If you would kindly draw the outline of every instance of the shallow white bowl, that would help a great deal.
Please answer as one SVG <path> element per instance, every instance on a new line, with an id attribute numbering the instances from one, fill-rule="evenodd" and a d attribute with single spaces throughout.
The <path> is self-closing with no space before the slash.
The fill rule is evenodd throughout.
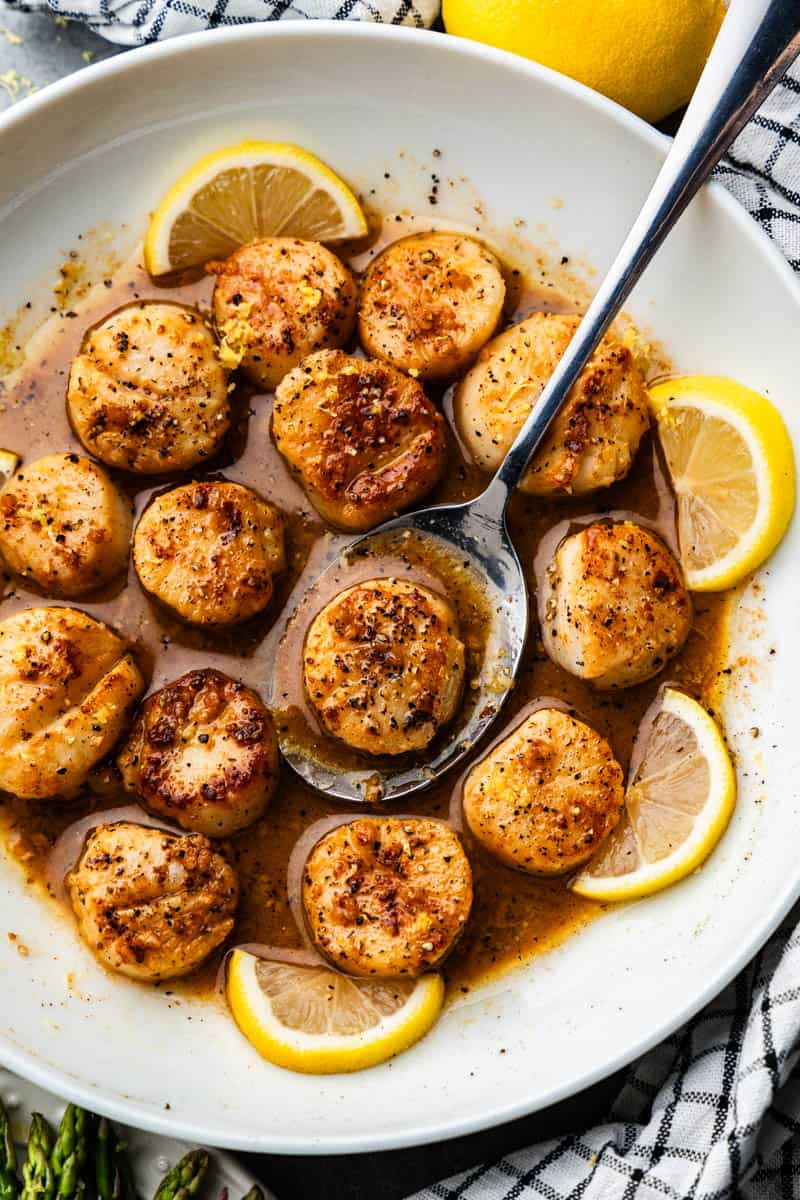
<path id="1" fill-rule="evenodd" d="M 111 978 L 98 969 L 67 924 L 25 888 L 18 866 L 0 859 L 1 924 L 30 948 L 24 960 L 5 937 L 0 938 L 0 1060 L 33 1080 L 125 1122 L 201 1142 L 272 1152 L 344 1152 L 400 1146 L 462 1134 L 533 1110 L 575 1092 L 640 1054 L 696 1011 L 744 965 L 800 893 L 800 741 L 790 733 L 800 672 L 796 609 L 798 527 L 740 602 L 731 657 L 748 661 L 735 669 L 724 715 L 739 764 L 740 800 L 733 824 L 709 864 L 686 883 L 654 899 L 615 911 L 554 952 L 450 1009 L 425 1042 L 389 1065 L 351 1077 L 307 1078 L 280 1071 L 260 1061 L 221 1011 Z M 566 79 L 506 55 L 437 34 L 344 24 L 288 23 L 194 36 L 112 60 L 43 91 L 0 121 L 0 312 L 38 295 L 80 233 L 107 222 L 122 228 L 117 240 L 130 250 L 167 183 L 200 153 L 245 137 L 291 139 L 317 152 L 382 205 L 424 208 L 432 170 L 442 177 L 436 217 L 475 222 L 477 196 L 499 229 L 524 218 L 526 233 L 602 270 L 609 262 L 665 153 L 665 140 L 630 115 Z M 800 287 L 766 238 L 726 194 L 712 188 L 698 199 L 638 289 L 629 308 L 638 321 L 658 331 L 681 370 L 728 374 L 770 395 L 800 435 L 796 356 Z"/>

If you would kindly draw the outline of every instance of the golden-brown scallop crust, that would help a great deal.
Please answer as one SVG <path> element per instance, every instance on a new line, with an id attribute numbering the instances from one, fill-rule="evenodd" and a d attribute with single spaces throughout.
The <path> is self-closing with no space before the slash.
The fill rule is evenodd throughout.
<path id="1" fill-rule="evenodd" d="M 111 582 L 127 568 L 132 521 L 132 506 L 100 466 L 72 452 L 45 456 L 20 468 L 0 490 L 0 552 L 6 565 L 18 575 L 33 582 L 48 595 L 69 598 L 88 594 Z"/>
<path id="2" fill-rule="evenodd" d="M 657 534 L 632 522 L 608 522 L 597 521 L 564 539 L 545 574 L 543 600 L 543 637 L 549 653 L 560 666 L 602 690 L 633 686 L 656 675 L 682 647 L 690 631 L 693 614 L 691 599 L 676 558 Z"/>
<path id="3" fill-rule="evenodd" d="M 229 836 L 250 824 L 263 814 L 274 792 L 278 776 L 278 746 L 271 715 L 257 694 L 240 682 L 213 668 L 190 671 L 149 697 L 142 706 L 117 761 L 126 787 L 138 794 L 149 808 L 187 829 L 212 837 Z"/>
<path id="4" fill-rule="evenodd" d="M 157 496 L 144 512 L 134 532 L 134 565 L 143 587 L 187 622 L 200 625 L 224 625 L 245 621 L 263 610 L 272 598 L 274 576 L 285 569 L 284 522 L 279 510 L 244 486 L 221 480 L 187 484 Z"/>
<path id="5" fill-rule="evenodd" d="M 463 810 L 471 833 L 492 855 L 512 867 L 537 875 L 557 875 L 575 869 L 588 861 L 607 834 L 617 825 L 624 803 L 624 775 L 608 742 L 589 726 L 569 714 L 554 708 L 542 708 L 529 716 L 468 773 L 463 792 Z"/>
<path id="6" fill-rule="evenodd" d="M 390 244 L 371 264 L 364 279 L 359 310 L 359 339 L 368 353 L 424 380 L 450 379 L 468 366 L 497 327 L 505 299 L 505 284 L 497 258 L 477 240 L 460 233 L 432 232 L 413 235 Z"/>
<path id="7" fill-rule="evenodd" d="M 129 821 L 97 826 L 87 837 L 81 856 L 65 882 L 81 935 L 104 966 L 135 979 L 152 982 L 184 976 L 196 968 L 232 931 L 238 899 L 238 883 L 234 870 L 206 838 L 198 834 L 178 835 Z"/>
<path id="8" fill-rule="evenodd" d="M 149 475 L 185 470 L 214 456 L 229 427 L 231 418 L 227 372 L 219 360 L 216 339 L 197 310 L 171 302 L 137 301 L 116 311 L 86 333 L 81 350 L 72 363 L 67 392 L 68 415 L 77 436 L 88 451 L 109 466 Z"/>
<path id="9" fill-rule="evenodd" d="M 417 502 L 436 484 L 444 468 L 446 456 L 444 421 L 419 384 L 386 363 L 359 358 L 335 349 L 312 354 L 284 378 L 277 390 L 273 412 L 273 431 L 278 449 L 299 477 L 309 499 L 328 522 L 347 529 L 367 530 Z"/>
<path id="10" fill-rule="evenodd" d="M 124 641 L 108 627 L 76 609 L 61 607 L 42 607 L 20 611 L 0 623 L 0 789 L 28 800 L 74 795 L 85 782 L 92 768 L 112 750 L 129 720 L 135 704 L 144 689 L 144 680 Z"/>
<path id="11" fill-rule="evenodd" d="M 315 618 L 308 631 L 304 648 L 304 682 L 307 696 L 327 731 L 351 747 L 378 755 L 394 755 L 425 748 L 439 729 L 453 718 L 460 700 L 464 681 L 465 653 L 454 611 L 445 597 L 411 581 L 385 578 L 369 580 L 338 593 Z"/>
<path id="12" fill-rule="evenodd" d="M 627 474 L 650 422 L 646 386 L 629 348 L 608 333 L 583 370 L 519 486 L 531 495 L 578 495 L 610 486 Z M 486 345 L 456 391 L 455 408 L 458 429 L 476 461 L 487 471 L 496 470 L 560 360 L 581 320 L 579 316 L 537 313 L 503 333 Z"/>
<path id="13" fill-rule="evenodd" d="M 317 947 L 340 968 L 355 975 L 417 976 L 439 965 L 455 944 L 466 926 L 472 903 L 472 874 L 458 836 L 445 823 L 431 819 L 365 817 L 336 827 L 316 844 L 305 863 L 301 896 L 309 928 Z"/>
<path id="14" fill-rule="evenodd" d="M 240 364 L 253 383 L 265 390 L 274 390 L 284 375 L 314 350 L 341 347 L 349 340 L 355 324 L 357 288 L 350 270 L 329 250 L 318 242 L 276 236 L 243 247 L 223 262 L 209 262 L 207 269 L 216 276 L 213 304 L 216 325 L 222 339 L 223 355 L 231 355 L 230 366 Z"/>

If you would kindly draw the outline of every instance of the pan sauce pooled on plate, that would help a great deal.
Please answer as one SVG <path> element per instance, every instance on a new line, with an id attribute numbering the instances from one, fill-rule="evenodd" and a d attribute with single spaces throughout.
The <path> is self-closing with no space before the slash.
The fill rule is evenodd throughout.
<path id="1" fill-rule="evenodd" d="M 106 967 L 141 980 L 168 979 L 219 963 L 223 943 L 301 948 L 303 931 L 291 921 L 292 904 L 327 962 L 355 977 L 413 978 L 444 965 L 450 986 L 466 987 L 558 940 L 594 911 L 556 877 L 587 863 L 623 810 L 623 771 L 641 712 L 656 689 L 618 695 L 611 705 L 594 690 L 635 685 L 657 674 L 671 657 L 677 679 L 711 678 L 719 661 L 723 609 L 712 597 L 697 619 L 701 635 L 682 650 L 694 616 L 678 563 L 644 524 L 667 519 L 671 498 L 658 497 L 644 381 L 623 343 L 608 335 L 578 383 L 508 512 L 510 529 L 533 588 L 539 542 L 559 523 L 586 516 L 576 496 L 613 487 L 604 509 L 642 514 L 643 525 L 594 521 L 558 547 L 545 586 L 541 630 L 550 658 L 533 633 L 509 702 L 511 717 L 492 751 L 476 748 L 463 794 L 467 849 L 446 821 L 455 780 L 444 779 L 423 799 L 425 815 L 355 817 L 329 831 L 310 850 L 295 897 L 283 880 L 297 838 L 333 807 L 283 769 L 266 700 L 273 684 L 276 647 L 304 582 L 337 544 L 336 530 L 365 531 L 430 496 L 431 502 L 469 500 L 486 483 L 572 336 L 576 318 L 532 309 L 576 306 L 548 281 L 507 299 L 504 267 L 480 240 L 463 232 L 426 231 L 353 251 L 356 263 L 372 253 L 359 296 L 348 257 L 312 241 L 268 236 L 208 265 L 194 282 L 122 277 L 84 309 L 82 321 L 63 321 L 45 360 L 24 372 L 7 414 L 0 411 L 0 438 L 27 460 L 0 493 L 0 545 L 17 587 L 0 622 L 0 785 L 11 796 L 0 816 L 24 842 L 27 873 L 46 845 L 87 812 L 118 804 L 122 788 L 183 834 L 136 820 L 100 824 L 86 839 L 66 882 L 80 934 Z M 297 688 L 317 741 L 379 776 L 382 756 L 421 770 L 450 724 L 457 729 L 490 635 L 458 562 L 430 561 L 401 545 L 379 568 L 354 554 L 357 579 L 342 578 L 291 650 Z M 33 586 L 49 597 L 90 596 L 100 620 L 71 608 L 42 607 Z M 548 694 L 570 703 L 519 716 L 535 697 Z M 129 549 L 135 566 L 124 589 L 98 598 L 98 589 L 122 580 Z M 450 385 L 460 441 L 446 429 Z M 390 236 L 405 235 L 413 221 L 392 222 Z"/>

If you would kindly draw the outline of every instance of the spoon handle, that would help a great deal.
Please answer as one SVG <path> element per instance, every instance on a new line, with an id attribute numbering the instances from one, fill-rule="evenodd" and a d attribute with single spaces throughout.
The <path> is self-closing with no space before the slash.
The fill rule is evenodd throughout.
<path id="1" fill-rule="evenodd" d="M 741 129 L 800 52 L 800 3 L 796 0 L 733 0 L 671 149 L 634 224 L 557 367 L 488 488 L 474 504 L 488 516 L 498 519 L 574 382 L 674 224 Z"/>

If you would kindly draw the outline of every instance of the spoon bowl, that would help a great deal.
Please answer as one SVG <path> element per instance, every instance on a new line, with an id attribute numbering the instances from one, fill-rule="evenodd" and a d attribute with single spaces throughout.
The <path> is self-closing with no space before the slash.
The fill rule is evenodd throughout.
<path id="1" fill-rule="evenodd" d="M 395 764 L 388 757 L 376 761 L 376 766 L 345 768 L 312 753 L 286 727 L 278 731 L 283 758 L 306 783 L 330 797 L 351 804 L 376 804 L 404 799 L 431 786 L 478 743 L 495 720 L 513 684 L 525 644 L 529 617 L 529 599 L 522 567 L 503 518 L 498 529 L 496 521 L 480 503 L 481 497 L 473 502 L 429 508 L 394 519 L 347 543 L 319 576 L 304 600 L 314 606 L 314 597 L 319 597 L 317 612 L 324 602 L 321 598 L 349 587 L 348 574 L 353 562 L 384 550 L 388 542 L 396 543 L 409 536 L 433 544 L 471 573 L 482 594 L 491 617 L 479 673 L 468 682 L 468 699 L 458 720 L 436 737 L 428 757 L 402 755 Z"/>

